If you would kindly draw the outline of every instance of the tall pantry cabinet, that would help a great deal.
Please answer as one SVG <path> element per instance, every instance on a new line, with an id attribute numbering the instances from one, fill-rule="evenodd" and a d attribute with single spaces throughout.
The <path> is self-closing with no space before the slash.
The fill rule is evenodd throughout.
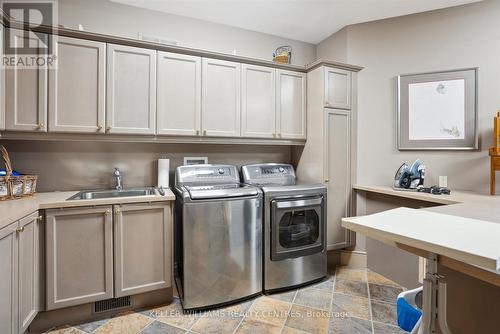
<path id="1" fill-rule="evenodd" d="M 297 177 L 304 182 L 314 182 L 326 184 L 327 190 L 327 250 L 335 250 L 344 248 L 354 245 L 356 235 L 341 227 L 341 218 L 351 215 L 352 205 L 352 189 L 356 176 L 356 130 L 356 72 L 328 66 L 320 66 L 307 73 L 307 141 L 302 150 L 298 148 L 294 150 L 297 166 Z"/>

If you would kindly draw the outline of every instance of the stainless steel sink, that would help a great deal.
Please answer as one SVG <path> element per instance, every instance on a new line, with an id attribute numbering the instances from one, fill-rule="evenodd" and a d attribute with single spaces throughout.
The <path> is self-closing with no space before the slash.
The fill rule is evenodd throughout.
<path id="1" fill-rule="evenodd" d="M 82 191 L 67 199 L 69 200 L 82 200 L 99 199 L 112 198 L 127 197 L 144 196 L 159 195 L 158 191 L 152 187 L 146 188 L 129 189 L 117 190 L 114 189 L 110 190 L 96 190 Z"/>

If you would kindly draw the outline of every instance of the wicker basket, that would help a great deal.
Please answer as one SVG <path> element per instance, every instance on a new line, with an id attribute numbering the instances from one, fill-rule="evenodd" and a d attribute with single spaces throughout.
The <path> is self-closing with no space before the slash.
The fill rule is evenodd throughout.
<path id="1" fill-rule="evenodd" d="M 20 198 L 33 195 L 36 189 L 37 177 L 36 175 L 26 175 L 14 176 L 12 175 L 13 171 L 10 159 L 7 150 L 2 146 L 0 146 L 0 153 L 4 162 L 6 171 L 6 176 L 0 176 L 0 200 L 4 200 Z"/>

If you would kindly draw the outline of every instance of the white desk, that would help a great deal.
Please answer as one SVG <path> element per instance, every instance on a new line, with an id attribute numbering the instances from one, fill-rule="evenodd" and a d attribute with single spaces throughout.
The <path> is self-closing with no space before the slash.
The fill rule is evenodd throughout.
<path id="1" fill-rule="evenodd" d="M 429 259 L 424 282 L 424 312 L 423 321 L 420 333 L 431 333 L 439 323 L 442 333 L 450 333 L 446 320 L 446 283 L 437 273 L 437 263 L 477 278 L 500 287 L 500 224 L 493 222 L 428 211 L 405 208 L 399 208 L 365 216 L 345 218 L 342 221 L 342 226 L 353 231 L 424 257 Z M 440 317 L 435 316 L 438 314 L 445 315 Z"/>

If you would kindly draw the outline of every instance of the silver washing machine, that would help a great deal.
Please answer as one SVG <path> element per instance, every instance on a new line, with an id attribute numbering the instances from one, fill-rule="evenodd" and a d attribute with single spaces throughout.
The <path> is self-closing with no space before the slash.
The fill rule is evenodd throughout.
<path id="1" fill-rule="evenodd" d="M 237 167 L 229 165 L 192 165 L 177 167 L 176 172 L 176 184 L 175 189 L 176 199 L 174 215 L 174 263 L 175 281 L 184 310 L 199 310 L 224 306 L 262 293 L 262 191 L 257 187 L 241 184 Z"/>

